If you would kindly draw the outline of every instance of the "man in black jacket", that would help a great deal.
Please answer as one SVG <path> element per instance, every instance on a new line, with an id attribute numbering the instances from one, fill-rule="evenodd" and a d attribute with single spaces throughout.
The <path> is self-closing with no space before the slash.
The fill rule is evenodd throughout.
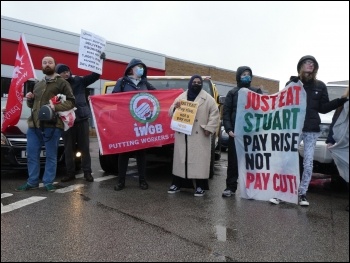
<path id="1" fill-rule="evenodd" d="M 300 59 L 297 65 L 298 76 L 292 76 L 286 84 L 287 86 L 291 81 L 296 83 L 300 80 L 302 83 L 307 95 L 306 114 L 303 128 L 299 138 L 299 144 L 302 140 L 304 143 L 304 149 L 303 172 L 298 191 L 299 199 L 299 205 L 303 206 L 307 206 L 310 204 L 306 198 L 306 195 L 310 181 L 312 176 L 313 166 L 314 152 L 317 140 L 320 134 L 320 124 L 321 122 L 319 113 L 325 114 L 343 105 L 348 100 L 345 98 L 339 98 L 329 101 L 327 86 L 321 81 L 316 79 L 316 77 L 319 67 L 318 63 L 314 57 L 310 55 L 306 55 Z M 279 204 L 281 200 L 273 198 L 269 201 L 274 204 Z"/>
<path id="2" fill-rule="evenodd" d="M 247 66 L 242 66 L 237 68 L 236 75 L 237 87 L 235 87 L 231 90 L 227 94 L 225 99 L 223 111 L 223 124 L 226 132 L 229 136 L 228 149 L 228 163 L 227 172 L 226 187 L 221 197 L 229 197 L 236 192 L 237 188 L 238 172 L 238 165 L 237 156 L 234 138 L 235 136 L 234 132 L 237 108 L 238 92 L 240 88 L 246 88 L 259 94 L 263 94 L 262 93 L 261 89 L 257 89 L 250 86 L 253 76 L 251 68 Z"/>
<path id="3" fill-rule="evenodd" d="M 75 179 L 75 160 L 74 156 L 76 144 L 82 155 L 82 169 L 84 173 L 84 177 L 89 183 L 94 181 L 91 168 L 91 159 L 89 145 L 90 140 L 89 137 L 89 120 L 91 113 L 86 98 L 86 88 L 95 82 L 100 78 L 100 74 L 96 73 L 92 73 L 83 77 L 77 76 L 73 77 L 70 68 L 64 64 L 58 64 L 56 67 L 56 72 L 69 82 L 73 90 L 76 101 L 75 108 L 76 119 L 73 126 L 66 131 L 63 132 L 63 137 L 65 148 L 65 160 L 67 172 L 66 176 L 62 177 L 61 182 L 67 182 Z M 100 57 L 101 59 L 105 60 L 105 53 L 103 52 Z"/>

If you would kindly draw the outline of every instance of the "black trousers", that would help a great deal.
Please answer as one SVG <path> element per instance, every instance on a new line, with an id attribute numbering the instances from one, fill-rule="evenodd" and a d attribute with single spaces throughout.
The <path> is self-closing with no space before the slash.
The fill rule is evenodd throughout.
<path id="1" fill-rule="evenodd" d="M 64 141 L 65 149 L 65 162 L 68 175 L 75 175 L 75 151 L 76 143 L 79 150 L 82 154 L 82 170 L 86 173 L 92 173 L 91 166 L 91 160 L 90 151 L 89 144 L 90 146 L 89 129 L 89 123 L 87 119 L 76 123 L 66 131 L 63 132 L 62 135 Z"/>
<path id="2" fill-rule="evenodd" d="M 119 180 L 125 180 L 126 173 L 127 171 L 129 158 L 133 156 L 136 156 L 137 166 L 139 176 L 139 180 L 145 180 L 146 172 L 146 152 L 144 149 L 140 150 L 129 152 L 119 154 L 118 159 L 118 167 L 119 171 L 118 176 L 119 176 Z"/>
<path id="3" fill-rule="evenodd" d="M 230 188 L 232 190 L 237 190 L 238 172 L 238 165 L 236 149 L 235 142 L 233 137 L 229 136 L 228 149 L 228 163 L 227 172 L 226 187 Z"/>

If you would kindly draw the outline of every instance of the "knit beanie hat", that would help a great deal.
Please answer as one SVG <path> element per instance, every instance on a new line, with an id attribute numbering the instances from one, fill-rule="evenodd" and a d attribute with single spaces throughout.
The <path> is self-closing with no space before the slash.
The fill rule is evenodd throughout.
<path id="1" fill-rule="evenodd" d="M 60 74 L 61 73 L 66 71 L 70 71 L 70 69 L 67 65 L 63 64 L 57 64 L 56 69 L 55 68 L 56 73 Z"/>

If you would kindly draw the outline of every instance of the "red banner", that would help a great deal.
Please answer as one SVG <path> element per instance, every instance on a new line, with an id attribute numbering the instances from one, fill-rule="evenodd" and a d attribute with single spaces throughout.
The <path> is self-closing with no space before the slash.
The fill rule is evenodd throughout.
<path id="1" fill-rule="evenodd" d="M 170 128 L 171 118 L 168 114 L 168 110 L 173 102 L 183 91 L 182 89 L 174 90 L 154 90 L 142 92 L 135 91 L 101 95 L 90 96 L 90 102 L 101 154 L 103 155 L 126 152 L 174 143 L 174 131 Z"/>
<path id="2" fill-rule="evenodd" d="M 15 64 L 9 91 L 8 98 L 4 115 L 4 119 L 2 125 L 2 131 L 4 131 L 8 126 L 12 126 L 17 124 L 20 118 L 21 113 L 22 109 L 23 99 L 23 85 L 27 80 L 32 78 L 36 78 L 34 69 L 30 54 L 25 40 L 24 34 L 22 34 L 20 38 L 18 49 L 17 51 Z"/>

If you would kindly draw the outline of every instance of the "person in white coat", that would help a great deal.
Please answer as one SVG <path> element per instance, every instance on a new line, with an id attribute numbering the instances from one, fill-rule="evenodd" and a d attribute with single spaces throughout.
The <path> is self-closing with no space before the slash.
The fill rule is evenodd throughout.
<path id="1" fill-rule="evenodd" d="M 197 111 L 192 129 L 191 135 L 179 132 L 175 132 L 174 152 L 173 161 L 173 181 L 167 193 L 171 194 L 179 192 L 181 187 L 186 188 L 193 188 L 193 179 L 195 180 L 196 188 L 194 196 L 204 196 L 205 190 L 209 190 L 209 185 L 208 181 L 209 177 L 211 149 L 211 136 L 216 132 L 220 119 L 219 109 L 213 97 L 202 89 L 203 81 L 201 76 L 197 75 L 193 75 L 188 84 L 188 90 L 184 92 L 175 99 L 169 110 L 169 116 L 172 116 L 175 110 L 180 107 L 180 100 L 186 100 L 198 103 Z"/>

